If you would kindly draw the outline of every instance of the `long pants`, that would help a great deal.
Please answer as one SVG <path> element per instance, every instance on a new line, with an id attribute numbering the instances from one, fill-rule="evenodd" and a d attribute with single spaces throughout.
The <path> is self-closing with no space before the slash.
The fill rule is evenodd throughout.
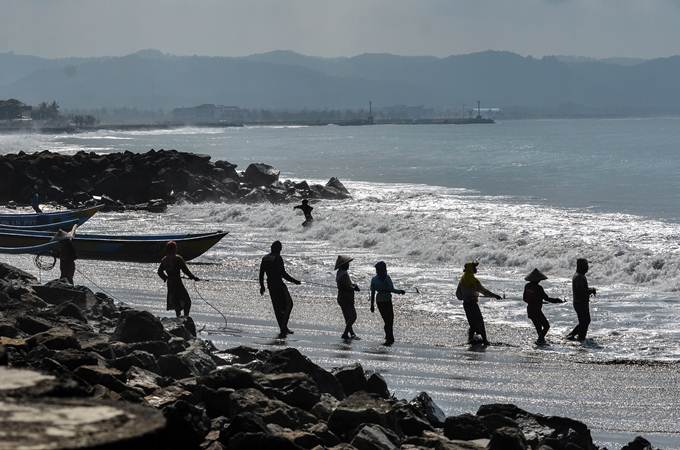
<path id="1" fill-rule="evenodd" d="M 73 279 L 75 272 L 75 262 L 71 261 L 60 260 L 60 279 L 66 279 L 68 283 L 72 285 L 74 284 Z"/>
<path id="2" fill-rule="evenodd" d="M 281 333 L 285 333 L 288 329 L 288 322 L 293 306 L 292 299 L 286 285 L 284 284 L 274 286 L 268 286 L 274 312 Z"/>
<path id="3" fill-rule="evenodd" d="M 380 302 L 377 302 L 377 306 L 382 318 L 384 322 L 384 326 L 385 336 L 386 342 L 393 343 L 394 341 L 393 328 L 394 318 L 393 305 L 391 301 L 384 301 Z"/>
<path id="4" fill-rule="evenodd" d="M 463 305 L 469 325 L 468 337 L 468 341 L 471 342 L 473 341 L 475 333 L 479 333 L 481 336 L 484 342 L 488 341 L 486 333 L 485 326 L 482 314 L 478 304 L 476 303 L 464 303 Z"/>
<path id="5" fill-rule="evenodd" d="M 580 303 L 574 303 L 573 305 L 577 315 L 578 321 L 578 325 L 574 328 L 570 334 L 570 336 L 573 336 L 580 340 L 585 340 L 591 320 L 589 305 L 589 302 L 582 302 Z"/>
<path id="6" fill-rule="evenodd" d="M 345 322 L 345 330 L 342 336 L 355 335 L 353 328 L 352 328 L 357 319 L 357 315 L 354 302 L 353 300 L 347 301 L 346 299 L 345 301 L 339 302 Z"/>
<path id="7" fill-rule="evenodd" d="M 549 323 L 547 319 L 543 313 L 541 309 L 537 309 L 529 307 L 527 311 L 528 316 L 533 323 L 536 329 L 539 339 L 543 339 L 547 333 L 550 327 Z"/>

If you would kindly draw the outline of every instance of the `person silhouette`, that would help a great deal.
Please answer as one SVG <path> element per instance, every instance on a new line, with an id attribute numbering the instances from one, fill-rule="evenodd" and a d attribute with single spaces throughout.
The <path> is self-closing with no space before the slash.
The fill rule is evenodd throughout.
<path id="1" fill-rule="evenodd" d="M 336 275 L 336 281 L 338 292 L 337 301 L 341 308 L 345 323 L 345 328 L 341 339 L 360 339 L 355 333 L 353 329 L 353 325 L 356 321 L 357 317 L 355 306 L 355 293 L 360 291 L 359 287 L 353 283 L 348 272 L 350 262 L 354 260 L 352 257 L 338 255 L 335 265 Z"/>
<path id="2" fill-rule="evenodd" d="M 314 208 L 310 206 L 308 200 L 304 198 L 300 205 L 293 206 L 293 209 L 299 209 L 304 213 L 305 220 L 302 224 L 303 228 L 304 227 L 310 226 L 314 220 L 311 213 Z"/>
<path id="3" fill-rule="evenodd" d="M 37 185 L 34 185 L 33 189 L 33 193 L 31 197 L 31 205 L 35 212 L 42 215 L 42 211 L 40 207 L 40 198 Z"/>
<path id="4" fill-rule="evenodd" d="M 183 311 L 184 316 L 189 316 L 191 307 L 191 299 L 181 279 L 181 273 L 183 273 L 190 279 L 196 281 L 200 281 L 188 268 L 185 261 L 181 255 L 177 254 L 177 245 L 175 241 L 169 241 L 166 245 L 166 254 L 161 260 L 157 273 L 162 280 L 166 283 L 167 287 L 166 309 L 175 311 L 178 318 Z"/>
<path id="5" fill-rule="evenodd" d="M 574 340 L 585 341 L 591 320 L 589 304 L 591 295 L 596 296 L 596 289 L 589 287 L 587 279 L 585 275 L 589 270 L 589 265 L 587 259 L 579 258 L 577 262 L 576 272 L 572 279 L 573 306 L 578 318 L 578 323 L 571 332 L 567 335 L 567 339 Z"/>
<path id="6" fill-rule="evenodd" d="M 527 304 L 527 315 L 534 325 L 538 335 L 537 344 L 544 344 L 546 335 L 550 327 L 549 323 L 542 311 L 542 306 L 544 301 L 551 303 L 564 303 L 560 298 L 550 298 L 545 292 L 543 288 L 539 283 L 547 278 L 540 270 L 535 269 L 524 279 L 529 282 L 525 286 L 523 295 L 523 299 Z"/>
<path id="7" fill-rule="evenodd" d="M 392 293 L 404 295 L 406 291 L 394 288 L 393 283 L 390 277 L 387 273 L 387 267 L 385 261 L 381 261 L 375 264 L 376 275 L 372 278 L 370 287 L 371 291 L 370 297 L 371 301 L 371 305 L 370 309 L 373 314 L 375 311 L 375 303 L 377 303 L 378 309 L 384 322 L 385 339 L 384 346 L 391 346 L 395 341 L 393 330 L 394 314 L 392 300 Z"/>
<path id="8" fill-rule="evenodd" d="M 58 230 L 55 234 L 54 239 L 60 242 L 55 256 L 59 258 L 60 274 L 60 279 L 67 282 L 72 285 L 74 284 L 74 278 L 76 267 L 75 262 L 77 258 L 77 253 L 72 240 L 75 234 L 75 227 L 71 232 L 66 232 L 62 230 Z"/>
<path id="9" fill-rule="evenodd" d="M 260 294 L 263 295 L 266 290 L 264 282 L 264 276 L 267 275 L 267 285 L 275 315 L 280 331 L 279 338 L 284 338 L 289 334 L 293 334 L 293 331 L 288 328 L 288 323 L 293 306 L 293 302 L 287 287 L 283 280 L 286 280 L 297 285 L 302 283 L 291 276 L 286 272 L 284 262 L 281 256 L 282 246 L 281 242 L 277 240 L 271 246 L 271 252 L 263 257 L 261 262 L 259 274 Z"/>
<path id="10" fill-rule="evenodd" d="M 501 300 L 501 296 L 497 295 L 483 287 L 476 277 L 478 262 L 469 262 L 464 265 L 464 272 L 457 286 L 456 295 L 458 299 L 463 301 L 463 305 L 467 320 L 469 324 L 468 337 L 468 343 L 473 344 L 476 332 L 482 337 L 482 344 L 486 346 L 490 344 L 487 338 L 484 321 L 478 302 L 479 294 Z"/>

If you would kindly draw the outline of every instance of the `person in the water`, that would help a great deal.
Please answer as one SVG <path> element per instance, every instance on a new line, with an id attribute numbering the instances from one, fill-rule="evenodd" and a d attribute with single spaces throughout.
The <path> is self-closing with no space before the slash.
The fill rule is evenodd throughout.
<path id="1" fill-rule="evenodd" d="M 299 209 L 304 213 L 305 220 L 302 224 L 303 228 L 304 227 L 310 226 L 314 220 L 311 213 L 314 208 L 310 206 L 308 200 L 304 198 L 300 205 L 293 206 L 293 209 Z"/>
<path id="2" fill-rule="evenodd" d="M 385 339 L 384 346 L 391 346 L 395 341 L 393 330 L 394 314 L 392 300 L 392 293 L 404 295 L 406 291 L 394 288 L 393 283 L 387 272 L 386 262 L 380 261 L 375 265 L 376 275 L 372 278 L 370 287 L 371 289 L 371 305 L 370 309 L 372 313 L 375 311 L 375 303 L 377 303 L 378 309 L 384 322 Z"/>
<path id="3" fill-rule="evenodd" d="M 576 272 L 572 279 L 573 302 L 573 306 L 578 318 L 578 323 L 572 331 L 567 335 L 567 339 L 574 340 L 585 341 L 591 319 L 589 306 L 590 296 L 596 295 L 596 289 L 589 287 L 587 279 L 585 275 L 589 269 L 589 265 L 587 260 L 583 258 L 578 258 Z"/>
<path id="4" fill-rule="evenodd" d="M 479 307 L 478 300 L 480 294 L 497 299 L 502 299 L 500 296 L 484 288 L 476 277 L 478 262 L 469 262 L 464 265 L 464 272 L 458 284 L 456 295 L 458 299 L 463 301 L 463 305 L 467 320 L 469 324 L 468 337 L 468 343 L 473 344 L 475 341 L 475 333 L 479 334 L 482 339 L 482 344 L 486 346 L 490 344 L 487 338 L 483 316 Z"/>
<path id="5" fill-rule="evenodd" d="M 282 246 L 281 241 L 275 241 L 271 246 L 271 252 L 263 257 L 261 262 L 259 275 L 260 293 L 262 296 L 266 290 L 264 282 L 264 276 L 267 275 L 267 283 L 275 315 L 280 331 L 279 338 L 284 338 L 289 334 L 294 334 L 288 327 L 288 322 L 293 306 L 293 302 L 287 287 L 283 281 L 284 279 L 298 285 L 302 283 L 288 274 L 285 269 L 284 262 L 281 256 Z"/>
<path id="6" fill-rule="evenodd" d="M 542 311 L 542 306 L 544 301 L 551 303 L 563 303 L 562 299 L 549 297 L 545 292 L 543 288 L 539 283 L 547 278 L 541 271 L 535 269 L 524 279 L 529 282 L 525 286 L 523 295 L 523 299 L 527 304 L 527 315 L 534 325 L 538 335 L 537 344 L 544 344 L 546 335 L 550 327 L 549 323 Z"/>
<path id="7" fill-rule="evenodd" d="M 183 312 L 184 316 L 190 316 L 191 302 L 190 297 L 181 279 L 181 273 L 183 273 L 190 279 L 196 281 L 200 281 L 188 268 L 185 261 L 181 255 L 177 254 L 177 245 L 175 241 L 169 241 L 166 245 L 166 254 L 162 259 L 157 271 L 158 275 L 167 285 L 167 292 L 166 309 L 175 311 L 178 318 Z"/>
<path id="8" fill-rule="evenodd" d="M 345 323 L 345 328 L 341 338 L 346 340 L 351 339 L 360 339 L 353 330 L 353 325 L 356 321 L 357 317 L 355 306 L 355 293 L 360 291 L 359 287 L 353 283 L 348 272 L 349 265 L 353 258 L 341 255 L 337 257 L 335 265 L 335 270 L 337 270 L 336 281 L 338 292 L 337 301 L 341 308 Z"/>

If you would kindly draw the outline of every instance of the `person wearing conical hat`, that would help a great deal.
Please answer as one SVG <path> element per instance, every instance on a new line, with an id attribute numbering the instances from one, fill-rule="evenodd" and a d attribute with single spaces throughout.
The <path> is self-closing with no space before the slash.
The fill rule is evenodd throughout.
<path id="1" fill-rule="evenodd" d="M 474 340 L 475 334 L 479 334 L 482 338 L 482 344 L 486 346 L 490 344 L 487 338 L 484 321 L 478 302 L 479 295 L 500 299 L 502 297 L 485 288 L 476 277 L 478 262 L 469 262 L 464 265 L 463 274 L 458 284 L 456 292 L 456 297 L 463 302 L 464 309 L 469 326 L 468 335 L 468 343 L 473 344 Z"/>
<path id="2" fill-rule="evenodd" d="M 375 311 L 375 303 L 376 303 L 381 316 L 384 322 L 385 339 L 384 346 L 391 346 L 395 340 L 393 331 L 394 315 L 392 300 L 392 294 L 405 295 L 405 290 L 395 289 L 392 281 L 387 272 L 387 267 L 385 261 L 381 261 L 375 264 L 376 275 L 372 278 L 370 286 L 371 292 L 370 298 L 371 300 L 371 305 L 370 309 L 373 314 Z"/>
<path id="3" fill-rule="evenodd" d="M 529 282 L 525 285 L 523 299 L 527 304 L 527 315 L 534 325 L 538 335 L 537 344 L 544 344 L 546 335 L 550 327 L 549 323 L 542 311 L 542 306 L 544 301 L 551 303 L 564 303 L 560 298 L 550 298 L 545 292 L 543 288 L 539 283 L 547 278 L 540 270 L 535 269 L 524 279 Z"/>
<path id="4" fill-rule="evenodd" d="M 347 256 L 339 255 L 335 263 L 336 277 L 336 281 L 338 292 L 337 301 L 341 308 L 345 323 L 345 329 L 342 335 L 343 340 L 356 339 L 360 339 L 355 333 L 353 329 L 353 325 L 356 321 L 357 317 L 355 306 L 355 293 L 360 291 L 359 287 L 351 281 L 348 271 L 349 265 L 353 258 Z"/>

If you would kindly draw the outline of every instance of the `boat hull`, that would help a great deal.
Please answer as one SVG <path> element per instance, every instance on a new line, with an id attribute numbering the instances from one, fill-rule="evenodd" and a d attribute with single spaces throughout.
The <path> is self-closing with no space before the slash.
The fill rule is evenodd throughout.
<path id="1" fill-rule="evenodd" d="M 220 241 L 228 233 L 220 232 L 197 234 L 178 234 L 147 236 L 130 236 L 88 235 L 84 234 L 76 236 L 73 240 L 78 259 L 146 263 L 158 263 L 165 253 L 165 248 L 168 241 L 173 240 L 177 243 L 178 253 L 188 261 L 200 256 Z M 53 233 L 41 232 L 10 232 L 0 231 L 0 247 L 8 248 L 25 247 L 33 247 L 47 243 L 52 239 Z"/>
<path id="2" fill-rule="evenodd" d="M 102 205 L 76 210 L 69 210 L 43 213 L 39 214 L 35 213 L 23 214 L 0 214 L 0 224 L 4 225 L 19 226 L 34 226 L 52 224 L 73 220 L 77 220 L 78 226 L 83 224 L 103 207 Z"/>
<path id="3" fill-rule="evenodd" d="M 79 224 L 79 219 L 73 219 L 65 221 L 39 225 L 27 226 L 23 226 L 0 224 L 0 232 L 3 231 L 55 231 L 62 230 L 67 231 L 71 230 L 73 226 Z"/>

